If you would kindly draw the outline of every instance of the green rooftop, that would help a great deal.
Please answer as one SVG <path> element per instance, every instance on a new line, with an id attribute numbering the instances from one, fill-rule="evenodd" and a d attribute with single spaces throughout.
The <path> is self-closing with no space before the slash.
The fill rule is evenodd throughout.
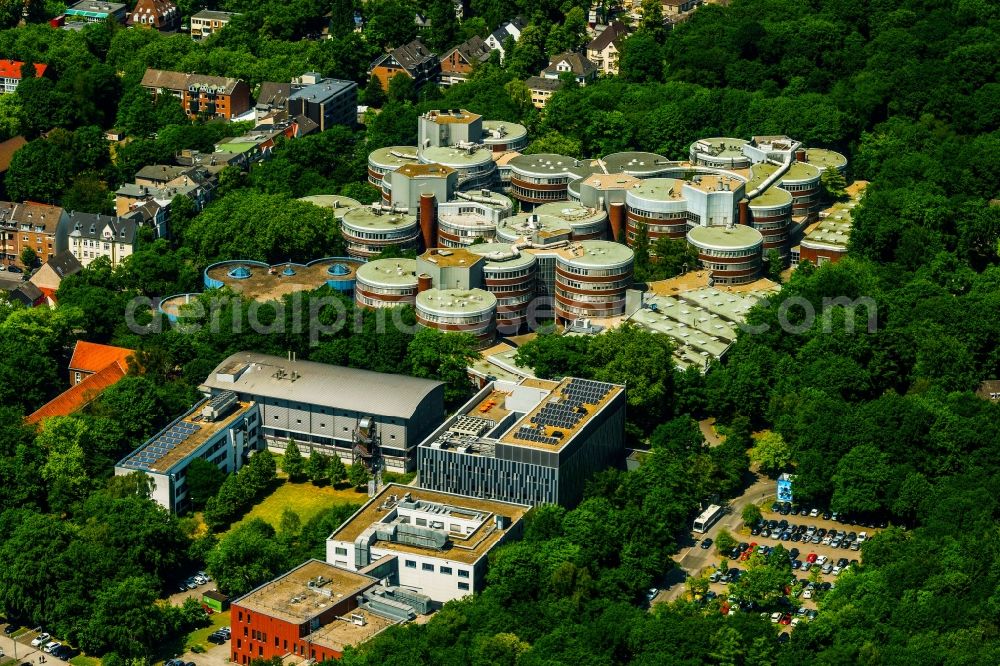
<path id="1" fill-rule="evenodd" d="M 732 250 L 754 247 L 753 246 L 762 243 L 763 238 L 761 233 L 752 227 L 741 225 L 735 225 L 731 227 L 717 226 L 710 227 L 700 226 L 692 228 L 688 233 L 688 240 L 697 246 L 711 249 Z"/>
<path id="2" fill-rule="evenodd" d="M 486 258 L 486 268 L 492 268 L 515 269 L 532 265 L 536 262 L 535 256 L 520 251 L 516 256 L 512 256 L 514 251 L 511 244 L 495 242 L 497 243 L 481 243 L 468 246 L 465 249 L 472 253 Z"/>
<path id="3" fill-rule="evenodd" d="M 712 137 L 714 138 L 701 139 L 694 144 L 706 144 L 712 148 L 710 153 L 712 156 L 724 158 L 731 158 L 743 156 L 742 147 L 748 143 L 745 139 L 726 137 Z"/>
<path id="4" fill-rule="evenodd" d="M 636 175 L 640 175 L 660 172 L 670 164 L 670 160 L 662 155 L 646 152 L 620 152 L 605 156 L 601 160 L 607 173 L 611 174 L 620 173 L 626 173 Z"/>
<path id="5" fill-rule="evenodd" d="M 593 209 L 573 201 L 548 202 L 537 207 L 532 211 L 539 215 L 554 216 L 572 224 L 587 223 L 605 219 L 608 214 L 602 210 Z"/>
<path id="6" fill-rule="evenodd" d="M 336 217 L 341 218 L 349 209 L 364 206 L 361 202 L 349 197 L 337 195 L 313 195 L 311 196 L 302 197 L 298 200 L 305 202 L 321 207 L 333 209 Z"/>
<path id="7" fill-rule="evenodd" d="M 367 230 L 399 230 L 417 227 L 417 221 L 415 216 L 398 213 L 376 213 L 368 205 L 348 210 L 342 218 L 344 225 L 353 228 Z"/>
<path id="8" fill-rule="evenodd" d="M 756 207 L 773 207 L 792 203 L 792 195 L 787 191 L 775 185 L 773 185 L 761 194 L 750 201 L 751 208 Z"/>
<path id="9" fill-rule="evenodd" d="M 767 163 L 758 163 L 752 165 L 750 169 L 751 175 L 750 179 L 746 186 L 748 192 L 758 187 L 779 168 L 775 165 Z"/>
<path id="10" fill-rule="evenodd" d="M 561 255 L 577 266 L 590 267 L 615 266 L 634 261 L 634 253 L 628 246 L 613 241 L 597 240 L 587 240 L 574 243 Z M 572 258 L 566 255 L 572 251 Z M 579 247 L 581 251 L 574 250 Z"/>
<path id="11" fill-rule="evenodd" d="M 368 160 L 372 163 L 382 167 L 394 169 L 407 164 L 411 164 L 417 162 L 417 148 L 414 146 L 391 146 L 372 151 L 369 155 Z"/>
<path id="12" fill-rule="evenodd" d="M 820 169 L 811 164 L 800 162 L 793 162 L 790 168 L 781 178 L 782 181 L 804 181 L 816 179 L 820 178 Z"/>
<path id="13" fill-rule="evenodd" d="M 448 315 L 468 313 L 480 313 L 496 308 L 497 298 L 490 292 L 480 289 L 429 289 L 418 294 L 416 300 L 417 306 L 426 311 Z"/>
<path id="14" fill-rule="evenodd" d="M 512 141 L 521 139 L 527 135 L 527 129 L 522 125 L 510 122 L 497 120 L 483 120 L 481 124 L 484 131 L 484 140 L 491 141 Z M 491 131 L 501 131 L 501 128 L 504 133 L 502 137 L 489 136 Z"/>
<path id="15" fill-rule="evenodd" d="M 491 150 L 483 149 L 478 149 L 472 152 L 460 148 L 439 146 L 426 148 L 420 152 L 420 160 L 425 163 L 435 163 L 457 168 L 474 166 L 492 162 L 493 154 Z"/>
<path id="16" fill-rule="evenodd" d="M 831 167 L 839 169 L 845 167 L 847 163 L 847 158 L 838 152 L 826 149 L 815 148 L 807 149 L 806 156 L 806 161 L 811 164 L 822 170 Z"/>
<path id="17" fill-rule="evenodd" d="M 638 185 L 629 189 L 629 193 L 644 200 L 659 201 L 677 200 L 683 198 L 681 191 L 683 182 L 672 178 L 651 178 L 642 180 Z"/>
<path id="18" fill-rule="evenodd" d="M 370 284 L 397 287 L 415 286 L 417 283 L 415 259 L 380 259 L 363 264 L 357 271 L 357 278 Z"/>

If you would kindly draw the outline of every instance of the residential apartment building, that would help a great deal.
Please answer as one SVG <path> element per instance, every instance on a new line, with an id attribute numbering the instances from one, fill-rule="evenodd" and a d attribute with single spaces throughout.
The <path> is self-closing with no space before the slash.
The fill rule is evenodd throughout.
<path id="1" fill-rule="evenodd" d="M 232 601 L 230 619 L 232 630 L 229 661 L 234 664 L 245 665 L 257 660 L 290 658 L 316 663 L 339 659 L 346 647 L 359 645 L 385 629 L 414 615 L 407 605 L 385 598 L 384 590 L 372 576 L 347 570 L 313 559 Z"/>
<path id="2" fill-rule="evenodd" d="M 441 58 L 441 69 L 440 80 L 441 84 L 447 86 L 465 81 L 475 65 L 489 61 L 492 50 L 480 36 L 473 37 L 446 52 Z"/>
<path id="3" fill-rule="evenodd" d="M 239 15 L 235 13 L 222 11 L 204 9 L 191 16 L 190 23 L 190 32 L 193 40 L 199 41 L 217 32 L 227 25 L 233 17 Z"/>
<path id="4" fill-rule="evenodd" d="M 77 273 L 83 269 L 82 264 L 66 249 L 49 258 L 28 280 L 43 292 L 48 302 L 55 304 L 56 300 L 55 295 L 61 283 L 64 278 Z"/>
<path id="5" fill-rule="evenodd" d="M 336 454 L 350 462 L 357 457 L 371 459 L 375 447 L 386 468 L 410 472 L 416 465 L 416 446 L 444 417 L 444 385 L 439 382 L 399 375 L 381 373 L 252 353 L 237 353 L 224 360 L 204 382 L 202 389 L 213 396 L 230 391 L 236 393 L 242 402 L 256 402 L 260 409 L 263 441 L 274 451 L 282 452 L 291 438 L 301 447 L 330 455 Z M 365 434 L 358 433 L 364 421 Z"/>
<path id="6" fill-rule="evenodd" d="M 537 109 L 543 109 L 553 94 L 562 87 L 562 80 L 546 78 L 538 76 L 533 76 L 526 79 L 525 84 L 529 91 L 532 103 Z"/>
<path id="7" fill-rule="evenodd" d="M 384 90 L 388 90 L 389 83 L 394 76 L 401 73 L 413 80 L 415 88 L 419 88 L 426 82 L 436 80 L 440 72 L 440 61 L 437 55 L 432 52 L 418 38 L 411 42 L 395 49 L 377 59 L 371 64 L 368 73 L 378 79 Z"/>
<path id="8" fill-rule="evenodd" d="M 176 4 L 170 0 L 138 0 L 128 15 L 126 22 L 128 26 L 154 29 L 164 32 L 173 32 L 179 29 L 181 20 L 180 12 Z"/>
<path id="9" fill-rule="evenodd" d="M 573 378 L 552 381 L 528 378 L 515 382 L 499 380 L 488 384 L 418 447 L 418 474 L 421 487 L 491 500 L 533 505 L 549 503 L 573 505 L 581 498 L 584 484 L 591 474 L 608 466 L 624 451 L 625 386 Z"/>
<path id="10" fill-rule="evenodd" d="M 193 119 L 200 117 L 230 119 L 243 114 L 250 109 L 250 100 L 249 89 L 245 82 L 231 78 L 151 69 L 147 69 L 140 84 L 155 95 L 165 91 L 181 100 L 185 112 Z"/>
<path id="11" fill-rule="evenodd" d="M 522 17 L 517 17 L 503 24 L 495 30 L 486 38 L 485 42 L 490 49 L 499 51 L 502 64 L 507 54 L 504 45 L 508 39 L 512 39 L 515 43 L 519 40 L 521 33 L 526 26 L 526 22 Z"/>
<path id="12" fill-rule="evenodd" d="M 146 474 L 152 482 L 151 499 L 173 513 L 184 512 L 189 506 L 188 487 L 186 475 L 190 463 L 198 457 L 206 460 L 227 474 L 239 471 L 253 453 L 263 448 L 260 413 L 254 401 L 241 401 L 233 391 L 222 391 L 209 398 L 203 398 L 189 410 L 120 461 L 115 466 L 115 475 L 127 475 L 138 471 Z"/>
<path id="13" fill-rule="evenodd" d="M 674 19 L 690 12 L 702 4 L 703 0 L 662 0 L 662 7 L 664 19 Z"/>
<path id="14" fill-rule="evenodd" d="M 106 2 L 99 0 L 82 0 L 66 9 L 64 13 L 68 22 L 77 21 L 91 23 L 101 23 L 110 19 L 122 24 L 126 21 L 127 5 L 122 3 Z"/>
<path id="15" fill-rule="evenodd" d="M 68 249 L 85 268 L 98 257 L 107 257 L 114 267 L 134 252 L 137 235 L 137 225 L 135 220 L 129 218 L 77 212 L 69 212 Z"/>
<path id="16" fill-rule="evenodd" d="M 6 59 L 0 60 L 0 94 L 7 94 L 15 92 L 22 78 L 22 70 L 24 66 L 24 62 Z M 33 64 L 35 74 L 35 78 L 41 78 L 47 70 L 47 64 Z"/>
<path id="17" fill-rule="evenodd" d="M 335 125 L 355 126 L 357 118 L 357 95 L 358 87 L 355 82 L 335 79 L 326 79 L 315 73 L 308 73 L 292 82 L 292 91 L 286 99 L 286 107 L 290 117 L 304 116 L 316 124 L 319 131 L 325 131 Z"/>
<path id="18" fill-rule="evenodd" d="M 622 43 L 628 35 L 628 28 L 622 22 L 615 20 L 605 27 L 601 33 L 586 46 L 586 53 L 587 59 L 594 63 L 601 73 L 608 75 L 617 75 L 619 69 L 618 62 Z"/>
<path id="19" fill-rule="evenodd" d="M 568 52 L 552 57 L 549 64 L 539 75 L 543 78 L 555 80 L 568 73 L 572 74 L 578 85 L 584 86 L 595 78 L 598 72 L 597 66 L 583 55 L 578 53 Z"/>
<path id="20" fill-rule="evenodd" d="M 21 260 L 21 254 L 26 248 L 34 251 L 38 262 L 44 263 L 67 247 L 65 235 L 68 222 L 68 214 L 61 207 L 31 202 L 22 203 L 0 202 L 0 253 L 6 265 L 27 269 Z"/>
<path id="21" fill-rule="evenodd" d="M 327 563 L 353 571 L 364 571 L 377 563 L 383 564 L 391 581 L 428 597 L 437 605 L 476 593 L 484 589 L 489 555 L 497 547 L 520 538 L 523 532 L 522 519 L 529 509 L 527 505 L 388 483 L 327 539 Z"/>

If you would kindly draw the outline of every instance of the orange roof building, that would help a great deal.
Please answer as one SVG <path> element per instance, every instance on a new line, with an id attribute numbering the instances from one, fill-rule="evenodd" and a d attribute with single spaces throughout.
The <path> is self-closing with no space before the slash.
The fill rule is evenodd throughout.
<path id="1" fill-rule="evenodd" d="M 36 424 L 47 418 L 55 416 L 67 416 L 78 411 L 99 397 L 103 391 L 121 380 L 127 374 L 127 365 L 122 361 L 116 360 L 101 370 L 88 376 L 37 410 L 26 418 L 26 422 L 30 424 Z"/>
<path id="2" fill-rule="evenodd" d="M 116 362 L 127 371 L 127 360 L 133 354 L 134 350 L 118 347 L 81 341 L 77 341 L 69 366 L 71 386 L 81 383 L 88 376 L 96 374 Z"/>

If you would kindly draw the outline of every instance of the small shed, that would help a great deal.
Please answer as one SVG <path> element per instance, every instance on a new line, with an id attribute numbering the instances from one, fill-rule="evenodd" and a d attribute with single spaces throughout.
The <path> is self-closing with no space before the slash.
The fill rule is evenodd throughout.
<path id="1" fill-rule="evenodd" d="M 221 593 L 217 590 L 210 590 L 203 593 L 201 602 L 203 606 L 210 608 L 214 611 L 219 613 L 224 612 L 229 609 L 229 597 Z"/>

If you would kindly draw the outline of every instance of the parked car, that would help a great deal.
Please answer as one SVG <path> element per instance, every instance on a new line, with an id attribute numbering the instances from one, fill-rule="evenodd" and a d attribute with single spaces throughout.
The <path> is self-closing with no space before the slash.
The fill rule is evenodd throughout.
<path id="1" fill-rule="evenodd" d="M 866 541 L 868 537 L 867 531 L 863 531 L 858 534 L 857 539 L 858 543 L 862 543 Z"/>
<path id="2" fill-rule="evenodd" d="M 821 570 L 823 574 L 830 574 L 832 571 L 833 567 L 831 563 L 827 562 L 826 564 L 822 565 L 822 569 Z"/>
<path id="3" fill-rule="evenodd" d="M 53 650 L 61 646 L 61 643 L 57 641 L 49 641 L 43 648 L 43 652 L 48 653 L 46 654 L 52 653 Z"/>
<path id="4" fill-rule="evenodd" d="M 10 635 L 16 632 L 18 628 L 15 624 L 11 623 L 6 626 L 3 631 L 5 635 Z"/>
<path id="5" fill-rule="evenodd" d="M 815 619 L 818 615 L 818 611 L 814 609 L 812 609 L 807 612 L 807 618 L 811 620 Z"/>
<path id="6" fill-rule="evenodd" d="M 703 539 L 701 543 L 701 548 L 704 549 L 710 549 L 713 544 L 713 540 L 710 538 L 706 538 L 708 539 Z"/>
<path id="7" fill-rule="evenodd" d="M 659 593 L 659 589 L 654 587 L 649 589 L 646 594 L 646 598 L 650 603 Z"/>
<path id="8" fill-rule="evenodd" d="M 824 555 L 819 555 L 814 561 L 816 564 L 821 566 L 827 563 L 828 558 Z"/>
<path id="9" fill-rule="evenodd" d="M 820 513 L 818 508 L 812 508 L 809 513 L 810 518 L 811 517 L 818 517 Z"/>
<path id="10" fill-rule="evenodd" d="M 773 512 L 777 512 L 781 509 L 781 505 L 782 506 L 780 502 L 774 501 L 769 509 Z"/>
<path id="11" fill-rule="evenodd" d="M 211 643 L 221 645 L 225 643 L 227 639 L 224 636 L 217 632 L 208 635 L 207 640 Z"/>
<path id="12" fill-rule="evenodd" d="M 796 559 L 791 561 L 791 566 L 792 570 L 799 570 L 802 564 L 799 560 Z"/>
<path id="13" fill-rule="evenodd" d="M 830 520 L 832 516 L 832 514 L 828 511 L 824 511 L 821 517 L 825 520 Z"/>
<path id="14" fill-rule="evenodd" d="M 770 617 L 770 621 L 773 623 L 777 624 L 781 619 L 782 615 L 780 612 L 773 612 Z"/>
<path id="15" fill-rule="evenodd" d="M 811 563 L 807 561 L 802 563 L 800 570 L 804 572 L 805 572 L 809 571 L 812 567 L 812 563 Z"/>
<path id="16" fill-rule="evenodd" d="M 47 643 L 51 638 L 50 634 L 44 632 L 31 641 L 31 647 L 39 647 Z"/>
<path id="17" fill-rule="evenodd" d="M 788 554 L 791 559 L 797 559 L 800 553 L 799 549 L 795 548 L 791 548 L 793 549 L 790 549 Z"/>
<path id="18" fill-rule="evenodd" d="M 790 625 L 792 620 L 791 615 L 786 613 L 780 619 L 780 624 L 785 626 Z"/>
<path id="19" fill-rule="evenodd" d="M 811 599 L 813 596 L 813 590 L 807 589 L 803 592 L 802 597 L 804 599 Z"/>
<path id="20" fill-rule="evenodd" d="M 839 522 L 840 518 L 838 513 L 836 512 L 832 512 L 830 519 L 836 522 Z"/>
<path id="21" fill-rule="evenodd" d="M 7 268 L 8 272 L 15 273 L 23 273 L 23 270 L 16 266 L 12 265 Z"/>
<path id="22" fill-rule="evenodd" d="M 721 575 L 718 571 L 712 573 L 709 577 L 710 584 L 711 583 L 715 583 L 719 582 Z"/>
<path id="23" fill-rule="evenodd" d="M 752 536 L 757 536 L 761 534 L 761 528 L 756 526 L 752 528 L 750 532 Z"/>

